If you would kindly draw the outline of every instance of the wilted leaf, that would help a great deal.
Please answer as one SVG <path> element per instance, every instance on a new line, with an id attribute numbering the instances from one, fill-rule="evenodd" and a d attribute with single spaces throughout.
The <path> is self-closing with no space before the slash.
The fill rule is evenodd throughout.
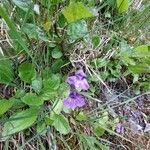
<path id="1" fill-rule="evenodd" d="M 33 106 L 39 106 L 43 104 L 43 101 L 40 97 L 33 93 L 28 93 L 21 99 L 25 104 Z"/>
<path id="2" fill-rule="evenodd" d="M 17 113 L 10 117 L 10 121 L 9 121 L 4 124 L 4 128 L 2 129 L 3 133 L 2 131 L 2 135 L 5 139 L 5 137 L 9 137 L 8 136 L 23 130 L 29 127 L 35 122 L 37 118 L 38 112 L 36 109 L 30 108 L 31 109 L 27 109 L 21 112 Z"/>
<path id="3" fill-rule="evenodd" d="M 0 108 L 1 106 L 0 111 L 0 116 L 4 114 L 6 112 L 11 108 L 15 101 L 15 99 L 5 100 L 7 99 L 3 99 L 1 100 L 0 101 Z"/>
<path id="4" fill-rule="evenodd" d="M 64 12 L 62 12 L 66 19 L 67 19 L 68 23 L 74 22 L 81 19 L 86 18 L 94 16 L 93 15 L 83 4 L 82 2 L 78 2 L 76 3 L 70 3 L 70 5 L 66 7 L 63 11 Z"/>
<path id="5" fill-rule="evenodd" d="M 129 0 L 117 0 L 117 4 L 118 12 L 121 13 L 128 11 L 129 5 Z"/>
<path id="6" fill-rule="evenodd" d="M 31 83 L 32 79 L 34 79 L 36 76 L 36 71 L 32 65 L 33 64 L 28 63 L 24 63 L 20 65 L 18 69 L 19 74 L 19 78 L 20 77 L 22 81 L 29 83 Z"/>
<path id="7" fill-rule="evenodd" d="M 57 115 L 57 114 L 53 116 L 54 121 L 52 125 L 54 126 L 56 130 L 60 132 L 62 134 L 68 134 L 70 131 L 70 127 L 68 122 L 64 116 L 60 115 Z"/>

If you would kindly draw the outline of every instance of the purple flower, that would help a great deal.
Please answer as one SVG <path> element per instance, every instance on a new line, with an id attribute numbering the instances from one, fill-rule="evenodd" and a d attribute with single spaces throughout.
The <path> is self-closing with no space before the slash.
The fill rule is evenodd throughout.
<path id="1" fill-rule="evenodd" d="M 67 97 L 64 101 L 64 105 L 68 108 L 74 109 L 78 107 L 81 107 L 85 105 L 85 98 L 78 93 L 74 91 L 70 93 L 68 99 Z"/>
<path id="2" fill-rule="evenodd" d="M 76 75 L 68 77 L 67 82 L 69 84 L 72 86 L 73 86 L 78 90 L 88 90 L 89 89 L 89 85 L 86 79 L 86 74 L 82 71 L 84 70 L 79 70 L 74 74 Z"/>
<path id="3" fill-rule="evenodd" d="M 118 123 L 116 127 L 116 132 L 120 134 L 123 134 L 124 132 L 124 127 L 122 123 Z"/>

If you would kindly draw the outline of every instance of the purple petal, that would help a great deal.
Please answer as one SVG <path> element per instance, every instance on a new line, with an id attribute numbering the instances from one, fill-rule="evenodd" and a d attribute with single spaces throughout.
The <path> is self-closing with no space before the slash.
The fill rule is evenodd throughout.
<path id="1" fill-rule="evenodd" d="M 90 86 L 89 85 L 86 79 L 82 79 L 84 80 L 76 80 L 75 84 L 74 85 L 76 89 L 87 90 L 88 90 Z"/>
<path id="2" fill-rule="evenodd" d="M 69 96 L 69 97 L 64 100 L 64 105 L 68 108 L 74 109 L 78 107 L 81 107 L 85 105 L 85 98 L 78 93 L 76 92 L 71 92 Z"/>
<path id="3" fill-rule="evenodd" d="M 69 97 L 64 100 L 64 104 L 67 108 L 74 109 L 77 107 L 75 100 Z"/>
<path id="4" fill-rule="evenodd" d="M 68 77 L 66 82 L 71 85 L 75 85 L 76 81 L 77 81 L 77 77 L 75 76 L 71 76 L 69 77 Z"/>
<path id="5" fill-rule="evenodd" d="M 80 70 L 78 70 L 75 74 L 76 77 L 80 79 L 82 79 L 86 77 L 86 75 L 81 68 Z"/>
<path id="6" fill-rule="evenodd" d="M 123 134 L 124 132 L 124 127 L 122 123 L 118 123 L 116 127 L 116 132 L 120 134 Z"/>

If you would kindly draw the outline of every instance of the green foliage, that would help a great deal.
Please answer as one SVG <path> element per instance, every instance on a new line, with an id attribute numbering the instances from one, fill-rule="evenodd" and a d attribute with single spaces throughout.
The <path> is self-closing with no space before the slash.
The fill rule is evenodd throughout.
<path id="1" fill-rule="evenodd" d="M 55 74 L 52 74 L 50 78 L 46 79 L 43 80 L 44 91 L 45 89 L 52 90 L 57 90 L 59 88 L 60 82 L 60 76 Z"/>
<path id="2" fill-rule="evenodd" d="M 61 50 L 57 47 L 53 49 L 52 52 L 52 57 L 56 59 L 61 58 L 63 54 L 62 54 Z"/>
<path id="3" fill-rule="evenodd" d="M 46 126 L 45 122 L 39 122 L 38 124 L 37 122 L 37 126 L 36 129 L 38 134 L 42 135 L 46 133 Z"/>
<path id="4" fill-rule="evenodd" d="M 24 63 L 20 65 L 18 69 L 20 79 L 25 82 L 27 83 L 31 83 L 32 81 L 36 76 L 36 71 L 32 64 L 28 63 Z"/>
<path id="5" fill-rule="evenodd" d="M 74 42 L 74 41 L 81 38 L 82 38 L 88 34 L 88 30 L 87 25 L 85 20 L 81 20 L 76 22 L 75 22 L 68 25 L 67 29 L 67 33 L 69 37 L 68 36 L 69 40 L 70 41 Z"/>
<path id="6" fill-rule="evenodd" d="M 2 131 L 2 135 L 4 138 L 8 137 L 13 134 L 23 130 L 31 126 L 32 125 L 33 125 L 37 118 L 38 113 L 37 109 L 31 108 L 29 109 L 27 109 L 21 112 L 19 112 L 10 117 L 10 121 L 9 121 L 4 124 L 4 128 L 2 129 L 3 133 Z"/>
<path id="7" fill-rule="evenodd" d="M 32 93 L 26 93 L 26 94 L 21 100 L 26 104 L 32 106 L 39 106 L 43 104 L 43 100 L 39 98 L 36 94 Z"/>
<path id="8" fill-rule="evenodd" d="M 55 99 L 58 95 L 57 91 L 59 88 L 61 80 L 60 82 L 60 76 L 55 74 L 51 74 L 51 77 L 43 79 L 43 86 L 40 96 L 43 100 Z"/>
<path id="9" fill-rule="evenodd" d="M 92 149 L 96 150 L 100 150 L 98 149 L 103 150 L 109 150 L 109 147 L 100 143 L 95 137 L 84 135 L 86 134 L 81 134 L 83 135 L 79 135 L 79 137 L 81 141 L 82 143 L 83 141 L 84 148 L 82 149 L 85 149 L 94 150 Z"/>
<path id="10" fill-rule="evenodd" d="M 39 94 L 41 92 L 42 88 L 42 78 L 39 77 L 33 80 L 32 81 L 32 87 L 35 92 Z"/>
<path id="11" fill-rule="evenodd" d="M 116 0 L 117 4 L 118 12 L 121 13 L 127 12 L 129 7 L 129 0 Z"/>
<path id="12" fill-rule="evenodd" d="M 11 61 L 7 60 L 0 60 L 0 83 L 3 83 L 8 84 L 13 81 L 14 77 L 14 75 L 12 67 Z"/>
<path id="13" fill-rule="evenodd" d="M 64 116 L 55 114 L 53 117 L 54 120 L 52 126 L 54 126 L 56 130 L 60 132 L 62 134 L 68 134 L 70 131 L 71 130 L 69 124 L 67 120 Z"/>
<path id="14" fill-rule="evenodd" d="M 68 23 L 76 22 L 78 20 L 86 18 L 92 17 L 93 15 L 83 4 L 82 2 L 76 2 L 78 3 L 71 2 L 73 3 L 69 3 L 71 4 L 65 8 L 62 12 L 65 17 L 66 18 Z"/>
<path id="15" fill-rule="evenodd" d="M 20 8 L 25 11 L 29 11 L 28 10 L 32 5 L 32 3 L 33 5 L 32 0 L 12 0 L 12 2 Z"/>
<path id="16" fill-rule="evenodd" d="M 44 41 L 48 41 L 48 40 L 43 30 L 37 26 L 33 24 L 27 23 L 22 27 L 22 30 L 28 37 L 32 39 L 33 38 L 34 39 L 38 39 Z"/>
<path id="17" fill-rule="evenodd" d="M 113 118 L 108 111 L 107 103 L 103 105 L 104 101 L 100 99 L 102 97 L 101 92 L 103 92 L 103 86 L 117 87 L 121 79 L 125 80 L 129 87 L 132 86 L 133 93 L 150 90 L 149 80 L 150 64 L 150 48 L 147 35 L 148 28 L 142 25 L 148 23 L 148 19 L 142 19 L 148 17 L 148 8 L 143 1 L 142 7 L 133 11 L 134 7 L 129 9 L 129 0 L 108 0 L 104 1 L 90 0 L 87 1 L 75 0 L 68 1 L 64 0 L 43 0 L 39 1 L 27 0 L 16 0 L 8 1 L 2 0 L 2 5 L 0 5 L 0 15 L 2 19 L 0 19 L 2 40 L 0 39 L 0 52 L 3 56 L 0 60 L 0 107 L 0 122 L 2 122 L 2 135 L 5 141 L 9 137 L 19 132 L 31 144 L 38 145 L 33 142 L 40 143 L 39 147 L 43 149 L 46 144 L 43 140 L 50 137 L 53 141 L 57 141 L 58 148 L 70 149 L 74 149 L 74 143 L 79 143 L 79 149 L 92 150 L 108 150 L 109 146 L 107 140 L 107 135 L 111 136 L 116 128 L 116 126 L 120 121 L 119 117 Z M 87 75 L 87 79 L 90 85 L 90 90 L 80 93 L 85 95 L 87 106 L 73 110 L 64 107 L 64 101 L 74 89 L 74 87 L 66 82 L 67 77 L 73 75 L 74 71 L 80 68 L 83 68 Z M 39 5 L 39 14 L 33 13 L 35 3 Z M 32 127 L 33 138 L 32 139 L 29 130 L 23 130 Z M 135 37 L 135 40 L 130 41 L 131 36 Z M 22 147 L 19 149 L 25 149 L 24 145 L 18 144 Z M 46 134 L 49 128 L 51 134 Z M 87 136 L 85 132 L 91 132 Z M 11 144 L 9 144 L 3 142 L 6 146 Z M 87 130 L 86 126 L 90 127 Z"/>
<path id="18" fill-rule="evenodd" d="M 84 112 L 80 112 L 76 117 L 76 120 L 81 121 L 86 121 L 87 119 L 87 117 L 85 113 Z"/>
<path id="19" fill-rule="evenodd" d="M 1 109 L 0 110 L 0 116 L 1 116 L 9 110 L 13 105 L 15 101 L 15 99 L 11 99 L 7 100 L 5 99 L 1 99 L 0 102 Z"/>
<path id="20" fill-rule="evenodd" d="M 96 48 L 100 43 L 100 37 L 97 35 L 96 35 L 92 37 L 92 43 L 94 48 Z"/>

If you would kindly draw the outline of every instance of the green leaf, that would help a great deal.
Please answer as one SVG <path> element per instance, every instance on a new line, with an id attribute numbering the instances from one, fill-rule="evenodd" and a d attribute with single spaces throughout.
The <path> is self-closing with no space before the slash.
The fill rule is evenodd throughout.
<path id="1" fill-rule="evenodd" d="M 31 0 L 12 0 L 12 2 L 20 8 L 25 11 L 29 11 L 28 10 L 32 5 L 33 4 Z"/>
<path id="2" fill-rule="evenodd" d="M 8 60 L 0 60 L 0 83 L 2 83 L 7 84 L 14 80 L 14 76 L 12 66 L 10 61 Z"/>
<path id="3" fill-rule="evenodd" d="M 20 65 L 18 69 L 19 75 L 19 76 L 21 79 L 23 81 L 27 83 L 31 83 L 32 79 L 34 79 L 36 76 L 36 71 L 32 65 L 33 64 L 28 63 L 24 63 Z"/>
<path id="4" fill-rule="evenodd" d="M 62 11 L 62 12 L 65 17 L 66 18 L 68 23 L 71 23 L 84 18 L 88 18 L 93 16 L 93 14 L 84 6 L 82 2 L 77 2 L 75 3 L 69 3 L 71 4 Z"/>
<path id="5" fill-rule="evenodd" d="M 88 30 L 87 25 L 85 20 L 79 20 L 79 21 L 69 24 L 67 29 L 67 33 L 69 37 L 69 40 L 73 42 L 78 39 L 81 38 L 82 38 L 88 34 Z"/>
<path id="6" fill-rule="evenodd" d="M 17 89 L 16 93 L 15 94 L 15 98 L 17 98 L 18 99 L 23 97 L 26 93 L 24 89 Z"/>
<path id="7" fill-rule="evenodd" d="M 38 39 L 44 41 L 48 41 L 48 39 L 43 30 L 37 26 L 33 24 L 27 23 L 22 27 L 22 31 L 26 34 L 28 34 L 26 35 L 30 37 L 28 38 Z"/>
<path id="8" fill-rule="evenodd" d="M 32 81 L 32 86 L 33 90 L 37 93 L 40 93 L 42 88 L 42 79 L 41 78 L 37 78 L 33 80 Z"/>
<path id="9" fill-rule="evenodd" d="M 86 113 L 85 115 L 84 112 L 80 112 L 76 117 L 76 120 L 81 121 L 86 121 L 87 119 Z"/>
<path id="10" fill-rule="evenodd" d="M 43 89 L 40 95 L 39 95 L 42 100 L 44 101 L 48 100 L 52 100 L 56 98 L 58 96 L 57 91 L 51 90 L 46 89 L 46 90 Z"/>
<path id="11" fill-rule="evenodd" d="M 104 145 L 101 143 L 100 143 L 99 139 L 98 141 L 95 137 L 84 135 L 86 134 L 80 134 L 79 136 L 80 140 L 83 144 L 84 145 L 84 149 L 95 150 L 109 150 L 109 147 L 108 146 Z"/>
<path id="12" fill-rule="evenodd" d="M 37 123 L 37 125 L 36 130 L 38 134 L 42 135 L 46 133 L 46 124 L 44 122 L 41 122 Z"/>
<path id="13" fill-rule="evenodd" d="M 60 84 L 60 76 L 55 74 L 51 74 L 51 76 L 52 77 L 43 79 L 43 88 L 41 92 L 40 97 L 43 98 L 41 99 L 45 101 L 46 100 L 51 100 L 57 97 L 58 96 L 57 89 L 59 88 Z"/>
<path id="14" fill-rule="evenodd" d="M 10 15 L 9 15 L 4 7 L 0 5 L 0 16 L 2 16 L 7 24 L 9 28 L 12 33 L 13 36 L 11 36 L 13 40 L 14 38 L 16 42 L 17 41 L 20 46 L 21 44 L 21 46 L 30 57 L 30 59 L 31 57 L 33 61 L 34 59 L 30 53 L 28 47 L 27 48 L 27 43 L 23 40 L 20 33 L 18 32 L 14 23 L 12 20 L 12 19 L 9 18 Z"/>
<path id="15" fill-rule="evenodd" d="M 57 47 L 53 49 L 52 52 L 52 57 L 56 59 L 61 58 L 63 54 L 62 54 L 61 50 Z"/>
<path id="16" fill-rule="evenodd" d="M 52 107 L 53 109 L 52 114 L 51 112 L 51 117 L 52 117 L 56 114 L 58 114 L 58 116 L 61 112 L 63 108 L 63 100 L 59 100 L 54 102 Z"/>
<path id="17" fill-rule="evenodd" d="M 57 90 L 59 87 L 60 83 L 60 79 L 59 75 L 53 74 L 52 74 L 50 78 L 46 79 L 43 80 L 44 90 L 51 90 L 49 91 Z"/>
<path id="18" fill-rule="evenodd" d="M 59 98 L 63 99 L 67 97 L 68 97 L 68 96 L 70 93 L 70 87 L 67 83 L 63 82 L 65 83 L 61 83 L 59 87 L 58 92 Z"/>
<path id="19" fill-rule="evenodd" d="M 7 99 L 3 99 L 1 100 L 0 101 L 0 108 L 1 106 L 0 111 L 0 116 L 4 114 L 6 112 L 11 108 L 15 101 L 15 99 L 5 100 Z"/>
<path id="20" fill-rule="evenodd" d="M 146 45 L 141 45 L 137 47 L 133 50 L 133 52 L 132 57 L 137 57 L 135 58 L 139 57 L 138 58 L 150 57 L 150 46 Z"/>
<path id="21" fill-rule="evenodd" d="M 53 63 L 51 67 L 51 69 L 53 73 L 57 73 L 60 72 L 61 67 L 63 66 L 65 62 L 61 59 L 58 59 L 54 62 Z"/>
<path id="22" fill-rule="evenodd" d="M 26 104 L 32 106 L 39 106 L 43 104 L 43 100 L 41 99 L 39 98 L 41 97 L 39 97 L 33 93 L 27 93 L 21 100 Z"/>
<path id="23" fill-rule="evenodd" d="M 117 0 L 117 4 L 118 12 L 120 13 L 127 12 L 129 7 L 129 0 Z"/>
<path id="24" fill-rule="evenodd" d="M 55 114 L 53 118 L 54 118 L 54 121 L 52 125 L 54 126 L 56 130 L 60 132 L 62 134 L 68 134 L 70 131 L 70 127 L 68 122 L 64 116 Z"/>
<path id="25" fill-rule="evenodd" d="M 128 67 L 130 71 L 134 74 L 146 73 L 150 73 L 150 66 L 149 65 L 140 63 L 141 64 L 137 64 L 133 66 L 131 65 Z"/>
<path id="26" fill-rule="evenodd" d="M 105 129 L 101 127 L 97 124 L 95 124 L 94 127 L 94 131 L 97 136 L 101 136 L 104 135 L 105 131 Z"/>
<path id="27" fill-rule="evenodd" d="M 92 37 L 92 43 L 94 48 L 96 48 L 100 43 L 100 37 L 96 35 Z"/>
<path id="28" fill-rule="evenodd" d="M 4 128 L 2 130 L 2 136 L 4 137 L 8 137 L 8 136 L 23 130 L 31 126 L 32 125 L 33 125 L 37 118 L 38 113 L 37 109 L 29 108 L 31 109 L 27 109 L 21 112 L 17 113 L 10 117 L 10 120 L 4 124 Z"/>

